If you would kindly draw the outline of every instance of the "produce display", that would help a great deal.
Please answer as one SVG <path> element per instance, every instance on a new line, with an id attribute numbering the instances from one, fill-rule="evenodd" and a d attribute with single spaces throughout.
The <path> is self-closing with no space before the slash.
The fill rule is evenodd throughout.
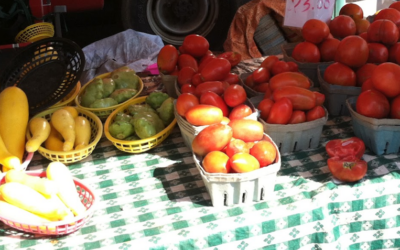
<path id="1" fill-rule="evenodd" d="M 145 139 L 153 136 L 164 130 L 174 119 L 173 104 L 174 99 L 167 94 L 162 92 L 153 92 L 147 96 L 144 104 L 131 104 L 122 112 L 117 113 L 114 120 L 109 124 L 108 131 L 111 136 L 117 139 L 131 141 Z"/>
<path id="2" fill-rule="evenodd" d="M 80 95 L 80 103 L 83 107 L 92 108 L 105 108 L 117 105 L 126 101 L 134 96 L 138 93 L 139 88 L 140 80 L 135 71 L 127 67 L 122 67 L 111 72 L 110 77 L 102 78 L 96 78 L 91 81 L 84 89 Z"/>

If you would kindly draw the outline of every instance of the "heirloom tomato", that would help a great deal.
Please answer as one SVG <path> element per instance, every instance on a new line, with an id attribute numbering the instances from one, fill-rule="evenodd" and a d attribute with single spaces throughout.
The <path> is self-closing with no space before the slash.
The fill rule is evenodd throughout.
<path id="1" fill-rule="evenodd" d="M 315 44 L 308 42 L 299 42 L 295 47 L 292 52 L 292 56 L 296 61 L 306 63 L 316 63 L 320 62 L 320 53 L 318 48 Z"/>
<path id="2" fill-rule="evenodd" d="M 179 70 L 178 77 L 177 76 L 177 81 L 180 86 L 182 86 L 185 84 L 191 84 L 193 75 L 197 72 L 191 67 L 186 66 Z"/>
<path id="3" fill-rule="evenodd" d="M 256 158 L 260 164 L 260 167 L 265 167 L 273 163 L 274 163 L 275 159 L 276 159 L 277 151 L 274 145 L 270 141 L 266 141 L 263 140 L 256 142 L 250 150 L 250 154 Z"/>
<path id="4" fill-rule="evenodd" d="M 249 153 L 249 149 L 246 142 L 243 141 L 243 140 L 232 138 L 230 142 L 228 144 L 225 149 L 224 148 L 226 154 L 230 157 L 231 157 L 235 154 L 240 152 Z"/>
<path id="5" fill-rule="evenodd" d="M 390 105 L 388 100 L 385 95 L 380 92 L 376 90 L 371 89 L 360 93 L 360 94 L 357 99 L 356 104 L 356 111 L 360 114 L 368 117 L 375 118 L 379 119 L 387 117 L 390 111 Z"/>
<path id="6" fill-rule="evenodd" d="M 371 23 L 367 31 L 367 35 L 369 43 L 370 42 L 377 42 L 382 43 L 386 45 L 392 45 L 398 42 L 399 36 L 399 31 L 395 23 L 387 19 L 381 19 L 375 21 Z"/>
<path id="7" fill-rule="evenodd" d="M 241 59 L 241 54 L 237 52 L 227 51 L 228 52 L 224 52 L 221 54 L 217 55 L 218 58 L 222 58 L 226 59 L 231 63 L 231 67 L 233 67 L 240 63 Z"/>
<path id="8" fill-rule="evenodd" d="M 268 82 L 270 78 L 270 73 L 268 69 L 263 67 L 259 67 L 258 69 L 254 70 L 252 74 L 253 80 L 253 82 L 256 84 L 254 85 L 260 84 L 266 82 Z"/>
<path id="9" fill-rule="evenodd" d="M 351 17 L 351 18 L 355 20 L 358 19 L 363 19 L 363 12 L 362 8 L 358 5 L 353 3 L 348 3 L 344 5 L 340 8 L 339 15 L 346 15 Z"/>
<path id="10" fill-rule="evenodd" d="M 276 61 L 278 62 L 274 63 L 271 69 L 271 74 L 273 75 L 277 75 L 284 72 L 288 72 L 290 71 L 290 67 L 288 63 L 284 61 Z"/>
<path id="11" fill-rule="evenodd" d="M 190 108 L 185 114 L 186 120 L 191 124 L 195 126 L 200 126 L 216 124 L 221 122 L 223 117 L 223 114 L 221 109 L 212 105 L 203 104 L 199 104 Z"/>
<path id="12" fill-rule="evenodd" d="M 229 161 L 232 168 L 236 173 L 243 173 L 253 171 L 260 168 L 260 164 L 256 158 L 248 153 L 238 153 L 230 157 Z"/>
<path id="13" fill-rule="evenodd" d="M 185 67 L 189 67 L 193 68 L 197 73 L 198 69 L 198 64 L 196 59 L 190 55 L 188 54 L 180 54 L 178 58 L 178 65 L 179 69 L 181 69 Z"/>
<path id="14" fill-rule="evenodd" d="M 307 122 L 315 120 L 321 118 L 325 117 L 326 113 L 325 114 L 325 109 L 321 106 L 315 106 L 315 107 L 311 109 L 306 112 L 306 120 Z"/>
<path id="15" fill-rule="evenodd" d="M 271 99 L 264 99 L 258 104 L 257 108 L 260 112 L 260 118 L 264 120 L 265 121 L 267 120 L 272 106 L 274 103 L 275 102 Z"/>
<path id="16" fill-rule="evenodd" d="M 206 172 L 211 173 L 229 173 L 231 169 L 231 168 L 228 155 L 220 151 L 211 151 L 205 156 L 202 162 L 203 167 Z"/>
<path id="17" fill-rule="evenodd" d="M 344 15 L 340 15 L 335 17 L 330 21 L 329 25 L 330 33 L 336 38 L 344 38 L 356 34 L 356 26 L 355 22 L 350 16 Z"/>
<path id="18" fill-rule="evenodd" d="M 365 151 L 365 146 L 364 142 L 360 139 L 356 137 L 349 137 L 351 138 L 341 139 L 335 139 L 331 140 L 326 144 L 325 148 L 329 157 L 339 157 L 341 158 L 349 156 L 354 156 L 358 158 L 362 157 Z"/>
<path id="19" fill-rule="evenodd" d="M 367 62 L 370 63 L 374 63 L 378 64 L 389 61 L 388 60 L 389 53 L 386 46 L 380 43 L 368 43 L 369 51 L 369 56 Z"/>
<path id="20" fill-rule="evenodd" d="M 226 104 L 230 107 L 234 107 L 245 102 L 247 98 L 247 95 L 244 89 L 241 85 L 235 84 L 233 85 L 229 85 L 225 90 L 223 94 L 223 97 Z"/>
<path id="21" fill-rule="evenodd" d="M 334 59 L 336 52 L 338 46 L 340 42 L 340 40 L 334 38 L 330 38 L 325 40 L 318 45 L 318 47 L 320 51 L 321 57 L 321 61 L 323 62 L 334 61 Z"/>
<path id="22" fill-rule="evenodd" d="M 280 60 L 279 59 L 278 57 L 274 55 L 269 55 L 271 56 L 267 56 L 263 61 L 260 66 L 261 67 L 267 68 L 267 69 L 271 71 L 271 69 L 274 63 Z"/>
<path id="23" fill-rule="evenodd" d="M 288 98 L 290 100 L 292 108 L 296 110 L 308 110 L 314 108 L 316 105 L 316 101 L 315 94 L 311 90 L 295 86 L 285 86 L 274 91 L 273 94 L 273 100 L 275 101 L 275 105 L 280 99 L 284 98 Z M 271 113 L 270 116 L 272 115 Z"/>
<path id="24" fill-rule="evenodd" d="M 205 104 L 212 105 L 221 109 L 223 116 L 228 116 L 229 114 L 229 110 L 222 97 L 217 94 L 216 93 L 211 91 L 206 91 L 208 92 L 203 93 L 200 98 L 200 104 Z"/>
<path id="25" fill-rule="evenodd" d="M 335 61 L 342 63 L 350 67 L 361 67 L 367 62 L 369 54 L 369 50 L 367 42 L 359 36 L 352 35 L 354 36 L 348 36 L 344 38 L 340 42 L 337 48 L 335 57 Z"/>
<path id="26" fill-rule="evenodd" d="M 190 108 L 199 104 L 199 99 L 194 95 L 190 93 L 181 93 L 183 94 L 179 95 L 176 101 L 176 109 L 177 113 L 183 117 L 185 117 L 185 114 Z"/>
<path id="27" fill-rule="evenodd" d="M 371 79 L 373 83 L 374 88 L 378 90 L 388 97 L 392 98 L 400 94 L 400 66 L 393 63 L 387 62 L 379 65 L 375 68 L 372 74 Z"/>
<path id="28" fill-rule="evenodd" d="M 157 65 L 160 72 L 164 74 L 168 74 L 172 72 L 176 69 L 177 64 L 179 55 L 178 50 L 172 45 L 165 45 L 160 51 L 157 57 Z"/>
<path id="29" fill-rule="evenodd" d="M 396 97 L 391 101 L 391 106 L 390 117 L 396 119 L 400 119 L 400 95 Z"/>
<path id="30" fill-rule="evenodd" d="M 233 134 L 232 136 L 237 139 L 240 139 L 246 142 L 257 141 L 262 139 L 263 137 L 264 132 L 263 125 L 259 122 L 254 120 L 246 119 L 238 119 L 230 121 L 228 125 L 232 128 Z"/>
<path id="31" fill-rule="evenodd" d="M 293 106 L 292 103 L 289 98 L 285 97 L 284 97 L 282 98 L 281 98 L 273 104 L 270 110 L 268 118 L 265 122 L 272 124 L 287 124 L 289 121 L 292 115 L 293 110 Z"/>
<path id="32" fill-rule="evenodd" d="M 368 63 L 357 69 L 356 74 L 356 85 L 358 86 L 362 86 L 365 81 L 371 78 L 373 70 L 378 66 L 376 64 Z"/>
<path id="33" fill-rule="evenodd" d="M 306 116 L 304 111 L 300 110 L 294 110 L 291 117 L 288 122 L 288 124 L 296 124 L 306 122 Z"/>
<path id="34" fill-rule="evenodd" d="M 203 81 L 221 81 L 226 78 L 231 69 L 231 65 L 229 61 L 227 59 L 221 58 L 211 58 L 207 63 L 200 71 Z"/>
<path id="35" fill-rule="evenodd" d="M 237 119 L 241 119 L 246 117 L 252 114 L 253 112 L 251 108 L 248 105 L 244 104 L 239 104 L 233 108 L 229 114 L 228 118 L 231 120 Z"/>
<path id="36" fill-rule="evenodd" d="M 323 77 L 326 82 L 330 84 L 344 86 L 356 86 L 356 73 L 349 67 L 344 64 L 338 62 L 334 62 L 336 63 L 331 64 L 325 69 Z"/>
<path id="37" fill-rule="evenodd" d="M 325 22 L 318 19 L 309 19 L 304 23 L 302 28 L 301 31 L 303 38 L 307 41 L 312 43 L 317 44 L 321 42 L 329 36 L 330 31 L 328 26 Z"/>
<path id="38" fill-rule="evenodd" d="M 333 176 L 337 179 L 344 182 L 354 182 L 362 179 L 365 175 L 368 169 L 367 162 L 358 158 L 354 156 L 349 156 L 344 158 L 336 157 L 329 158 L 327 162 L 328 163 L 328 167 Z"/>
<path id="39" fill-rule="evenodd" d="M 192 142 L 192 149 L 194 153 L 200 156 L 204 156 L 208 153 L 212 151 L 220 151 L 225 148 L 232 138 L 232 128 L 225 124 L 217 123 L 219 124 L 214 124 L 206 127 L 196 135 Z"/>
<path id="40" fill-rule="evenodd" d="M 185 37 L 182 44 L 183 51 L 197 58 L 204 56 L 208 51 L 209 49 L 209 43 L 206 38 L 200 35 L 194 34 L 190 34 Z"/>

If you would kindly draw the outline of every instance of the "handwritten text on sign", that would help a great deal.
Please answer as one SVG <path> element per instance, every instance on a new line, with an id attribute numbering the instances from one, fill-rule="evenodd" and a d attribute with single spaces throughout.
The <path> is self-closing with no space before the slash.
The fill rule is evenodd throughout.
<path id="1" fill-rule="evenodd" d="M 331 19 L 334 7 L 335 0 L 286 0 L 286 7 L 284 21 L 285 26 L 297 27 L 301 28 L 306 21 L 310 19 L 318 19 L 327 22 Z"/>

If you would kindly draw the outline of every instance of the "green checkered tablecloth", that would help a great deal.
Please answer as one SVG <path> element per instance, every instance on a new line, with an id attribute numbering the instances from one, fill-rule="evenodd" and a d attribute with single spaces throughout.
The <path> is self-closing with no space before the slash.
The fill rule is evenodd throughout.
<path id="1" fill-rule="evenodd" d="M 79 163 L 71 165 L 70 169 L 75 177 L 82 179 L 98 192 L 98 206 L 92 218 L 83 228 L 67 236 L 52 237 L 28 234 L 0 224 L 0 250 L 24 249 L 29 250 L 58 249 L 62 250 L 117 249 L 241 249 L 275 249 L 279 250 L 292 249 L 322 250 L 327 249 L 359 249 L 363 250 L 382 249 L 400 249 L 400 155 L 374 156 L 368 149 L 364 156 L 369 168 L 366 176 L 361 182 L 354 184 L 338 185 L 333 182 L 327 166 L 327 155 L 323 146 L 328 140 L 353 136 L 350 116 L 330 119 L 323 130 L 320 146 L 316 149 L 283 155 L 281 168 L 276 179 L 274 192 L 267 194 L 268 200 L 260 202 L 230 207 L 214 208 L 198 171 L 194 164 L 190 150 L 184 144 L 177 125 L 171 135 L 158 147 L 142 154 L 131 155 L 117 150 L 104 136 L 91 156 Z M 49 161 L 36 154 L 30 165 L 30 170 L 42 169 L 48 165 Z"/>

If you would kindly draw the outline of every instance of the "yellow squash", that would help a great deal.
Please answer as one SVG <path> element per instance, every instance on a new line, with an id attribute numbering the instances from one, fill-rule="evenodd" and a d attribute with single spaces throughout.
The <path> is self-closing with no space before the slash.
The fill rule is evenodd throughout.
<path id="1" fill-rule="evenodd" d="M 72 106 L 66 106 L 62 107 L 62 109 L 66 110 L 71 114 L 74 119 L 78 116 L 78 112 L 76 108 Z"/>
<path id="2" fill-rule="evenodd" d="M 0 164 L 3 165 L 3 172 L 7 172 L 10 169 L 20 169 L 21 165 L 21 162 L 19 158 L 14 155 L 11 154 L 6 147 L 0 135 Z"/>
<path id="3" fill-rule="evenodd" d="M 64 140 L 63 151 L 69 151 L 73 149 L 75 140 L 75 122 L 73 117 L 70 112 L 64 109 L 58 109 L 52 114 L 51 119 L 51 123 L 56 130 L 61 134 Z"/>
<path id="4" fill-rule="evenodd" d="M 85 117 L 81 116 L 77 116 L 75 119 L 75 136 L 76 134 L 75 141 L 75 150 L 78 150 L 88 146 L 91 135 L 91 129 L 90 122 Z"/>
<path id="5" fill-rule="evenodd" d="M 19 158 L 21 162 L 24 154 L 25 148 L 25 138 L 29 117 L 29 107 L 27 97 L 24 91 L 17 87 L 13 86 L 4 89 L 0 94 L 0 134 L 9 152 Z"/>
<path id="6" fill-rule="evenodd" d="M 51 221 L 47 219 L 34 214 L 16 206 L 4 201 L 0 201 L 0 215 L 4 218 L 6 218 L 13 221 L 17 221 L 22 222 L 28 225 L 36 225 L 49 222 Z"/>
<path id="7" fill-rule="evenodd" d="M 29 130 L 31 134 L 31 138 L 26 142 L 26 147 L 25 147 L 27 152 L 34 152 L 38 150 L 38 149 L 41 145 L 49 136 L 51 129 L 49 122 L 44 118 L 40 117 L 33 117 L 29 122 Z"/>
<path id="8" fill-rule="evenodd" d="M 63 146 L 64 144 L 62 136 L 50 123 L 51 130 L 50 128 L 50 133 L 47 139 L 44 144 L 46 149 L 54 151 L 63 151 Z"/>

